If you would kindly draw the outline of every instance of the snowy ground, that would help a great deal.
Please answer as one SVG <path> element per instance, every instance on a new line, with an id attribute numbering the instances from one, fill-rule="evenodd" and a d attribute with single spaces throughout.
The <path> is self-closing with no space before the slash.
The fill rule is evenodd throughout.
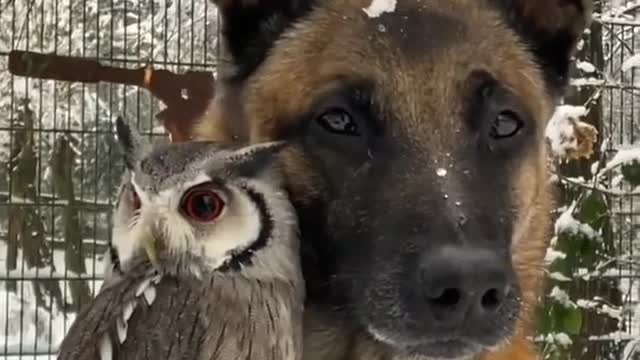
<path id="1" fill-rule="evenodd" d="M 17 281 L 18 294 L 5 291 L 6 281 L 0 279 L 0 354 L 9 354 L 6 358 L 0 355 L 0 359 L 55 359 L 55 354 L 57 347 L 75 318 L 74 314 L 69 314 L 65 317 L 58 309 L 36 309 L 32 285 L 31 281 Z M 95 261 L 91 259 L 86 259 L 86 267 L 90 273 L 85 275 L 100 277 L 103 271 L 103 264 L 100 258 Z M 64 258 L 64 252 L 57 250 L 54 254 L 54 264 L 56 268 L 56 275 L 65 273 Z M 5 267 L 6 244 L 0 241 L 0 276 L 6 278 Z M 66 282 L 59 282 L 63 296 L 69 303 L 70 294 Z M 95 293 L 101 285 L 101 281 L 89 281 L 90 290 Z M 33 271 L 26 270 L 25 274 L 30 278 Z M 20 269 L 22 259 L 18 257 L 18 266 Z M 25 354 L 20 357 L 20 353 Z"/>

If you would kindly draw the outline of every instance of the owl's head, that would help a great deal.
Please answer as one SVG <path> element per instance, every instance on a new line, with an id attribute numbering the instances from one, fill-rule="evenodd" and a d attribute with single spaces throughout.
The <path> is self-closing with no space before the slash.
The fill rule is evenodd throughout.
<path id="1" fill-rule="evenodd" d="M 191 266 L 195 272 L 211 270 L 222 271 L 243 271 L 258 277 L 288 277 L 294 272 L 298 272 L 298 231 L 295 213 L 281 185 L 275 160 L 277 153 L 285 146 L 281 141 L 244 146 L 209 142 L 166 143 L 152 146 L 121 118 L 117 118 L 116 125 L 118 140 L 124 153 L 126 171 L 118 193 L 114 221 L 113 243 L 123 268 L 131 258 L 144 254 L 144 241 L 151 237 L 160 257 Z"/>

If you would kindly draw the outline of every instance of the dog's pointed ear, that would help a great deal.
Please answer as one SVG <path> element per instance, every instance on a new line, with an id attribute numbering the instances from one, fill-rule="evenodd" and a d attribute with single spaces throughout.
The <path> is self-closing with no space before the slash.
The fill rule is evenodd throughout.
<path id="1" fill-rule="evenodd" d="M 269 50 L 284 31 L 311 8 L 312 0 L 210 0 L 217 6 L 222 22 L 221 26 L 223 62 L 229 76 L 240 78 L 246 77 L 254 71 L 264 59 Z"/>
<path id="2" fill-rule="evenodd" d="M 538 61 L 544 70 L 551 89 L 560 93 L 567 83 L 571 61 L 576 52 L 577 46 L 586 28 L 590 26 L 594 0 L 496 0 L 504 12 L 509 23 L 524 39 L 534 53 Z"/>

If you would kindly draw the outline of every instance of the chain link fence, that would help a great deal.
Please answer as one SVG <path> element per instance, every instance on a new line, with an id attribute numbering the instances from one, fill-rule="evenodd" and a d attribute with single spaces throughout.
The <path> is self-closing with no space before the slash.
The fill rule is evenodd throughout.
<path id="1" fill-rule="evenodd" d="M 218 32 L 216 8 L 205 0 L 0 0 L 0 358 L 52 358 L 78 308 L 94 296 L 101 283 L 104 251 L 110 238 L 111 208 L 122 170 L 112 126 L 118 114 L 137 120 L 140 131 L 151 137 L 166 137 L 161 122 L 171 125 L 183 117 L 196 116 L 208 94 L 215 70 Z M 571 340 L 569 359 L 620 359 L 631 353 L 635 339 L 640 337 L 639 276 L 637 263 L 640 225 L 640 200 L 634 190 L 612 179 L 609 193 L 603 192 L 607 205 L 607 226 L 603 226 L 600 251 L 614 259 L 605 270 L 573 278 L 568 293 L 585 310 L 595 301 L 592 313 L 582 315 Z M 640 133 L 640 89 L 635 70 L 626 69 L 631 58 L 640 51 L 640 38 L 636 41 L 640 20 L 636 21 L 636 1 L 610 1 L 598 8 L 597 20 L 583 45 L 568 102 L 588 105 L 590 111 L 587 121 L 597 128 L 604 143 L 598 156 L 606 157 L 618 148 L 636 143 Z M 590 171 L 591 163 L 564 168 L 568 179 L 577 179 Z M 561 334 L 551 325 L 539 339 L 544 344 L 555 330 L 553 341 L 562 342 Z M 550 284 L 548 293 L 553 295 L 554 283 Z M 548 352 L 546 358 L 560 355 Z"/>

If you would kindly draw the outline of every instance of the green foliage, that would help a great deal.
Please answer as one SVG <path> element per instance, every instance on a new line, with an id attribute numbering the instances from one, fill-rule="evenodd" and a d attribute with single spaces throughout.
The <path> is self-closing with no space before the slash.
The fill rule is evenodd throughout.
<path id="1" fill-rule="evenodd" d="M 596 277 L 607 268 L 611 256 L 606 246 L 610 223 L 609 206 L 606 196 L 600 192 L 584 188 L 574 194 L 574 201 L 558 218 L 556 229 L 557 233 L 552 242 L 550 249 L 556 255 L 554 260 L 547 268 L 552 275 L 548 283 L 549 294 L 545 300 L 545 306 L 540 309 L 538 319 L 539 333 L 549 340 L 544 346 L 546 359 L 569 359 L 574 349 L 564 342 L 555 341 L 555 337 L 549 335 L 566 334 L 570 339 L 589 331 L 583 327 L 587 318 L 592 320 L 594 316 L 601 316 L 594 309 L 579 306 L 577 301 L 581 299 L 580 284 L 589 281 L 600 281 L 589 277 Z"/>
<path id="2" fill-rule="evenodd" d="M 601 191 L 593 190 L 588 186 L 572 187 L 572 191 L 565 192 L 571 204 L 562 208 L 563 212 L 557 217 L 556 232 L 549 249 L 553 261 L 546 267 L 550 275 L 547 285 L 547 294 L 544 300 L 544 306 L 538 309 L 538 332 L 543 343 L 544 358 L 548 360 L 574 359 L 579 346 L 574 345 L 579 336 L 587 333 L 592 334 L 593 329 L 586 327 L 590 323 L 604 324 L 603 328 L 613 331 L 618 328 L 618 321 L 599 310 L 604 304 L 585 298 L 584 288 L 586 284 L 610 291 L 617 291 L 617 285 L 614 280 L 601 278 L 602 273 L 617 264 L 612 260 L 616 255 L 611 248 L 611 222 L 609 198 Z"/>

